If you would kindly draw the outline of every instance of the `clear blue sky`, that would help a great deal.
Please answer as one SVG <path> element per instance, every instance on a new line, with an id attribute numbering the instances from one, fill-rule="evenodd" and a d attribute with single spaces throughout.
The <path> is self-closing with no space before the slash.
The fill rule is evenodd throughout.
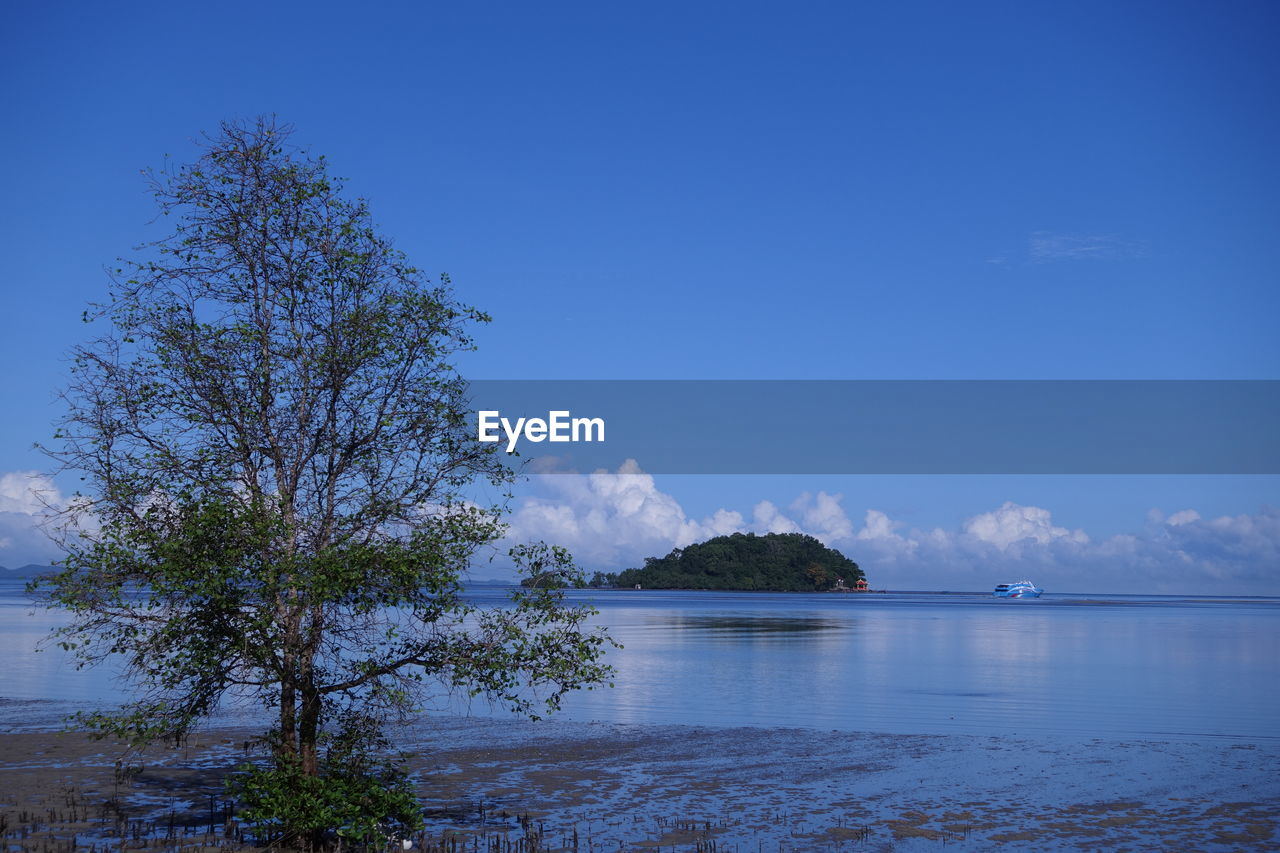
<path id="1" fill-rule="evenodd" d="M 495 315 L 464 370 L 481 378 L 1280 378 L 1280 110 L 1280 7 L 1273 3 L 922 3 L 376 4 L 228 3 L 215 5 L 32 3 L 6 10 L 0 55 L 6 133 L 0 135 L 6 279 L 0 301 L 0 474 L 48 467 L 30 444 L 49 435 L 67 349 L 86 335 L 79 311 L 105 290 L 102 267 L 157 231 L 139 169 L 195 156 L 193 139 L 225 118 L 273 112 L 297 127 L 295 140 L 326 156 L 419 267 L 450 272 L 461 297 Z M 839 492 L 858 527 L 871 507 L 907 524 L 953 528 L 1008 501 L 1051 510 L 1054 524 L 1086 528 L 1094 539 L 1143 527 L 1148 509 L 1240 516 L 1280 502 L 1275 478 L 1138 478 L 1102 484 L 1080 478 L 804 481 L 800 478 L 666 478 L 655 486 L 699 518 L 723 507 L 746 514 L 762 499 L 782 506 L 803 492 Z"/>

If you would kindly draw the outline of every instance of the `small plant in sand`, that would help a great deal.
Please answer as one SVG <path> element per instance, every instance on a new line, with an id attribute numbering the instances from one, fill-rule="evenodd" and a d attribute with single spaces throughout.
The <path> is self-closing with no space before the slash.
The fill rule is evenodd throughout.
<path id="1" fill-rule="evenodd" d="M 328 738 L 320 774 L 307 775 L 297 761 L 245 766 L 230 781 L 228 787 L 244 807 L 239 816 L 258 841 L 271 845 L 305 844 L 311 839 L 332 835 L 357 845 L 384 846 L 387 842 L 407 838 L 423 829 L 423 820 L 411 779 L 391 756 L 391 745 L 380 731 L 378 721 L 362 714 L 349 714 L 335 737 Z"/>

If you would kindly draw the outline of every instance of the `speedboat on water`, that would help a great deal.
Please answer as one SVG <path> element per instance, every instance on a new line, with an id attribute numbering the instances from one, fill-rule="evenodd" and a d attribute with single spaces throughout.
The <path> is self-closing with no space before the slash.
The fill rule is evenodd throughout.
<path id="1" fill-rule="evenodd" d="M 1000 584 L 995 587 L 993 595 L 998 598 L 1038 598 L 1044 590 L 1037 587 L 1027 579 L 1019 582 Z"/>

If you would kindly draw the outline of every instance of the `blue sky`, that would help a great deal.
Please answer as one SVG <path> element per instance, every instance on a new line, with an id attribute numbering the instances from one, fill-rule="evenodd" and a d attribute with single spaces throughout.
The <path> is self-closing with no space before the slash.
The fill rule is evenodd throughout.
<path id="1" fill-rule="evenodd" d="M 102 267 L 158 231 L 139 169 L 195 156 L 194 138 L 225 118 L 273 112 L 297 127 L 295 140 L 326 156 L 419 267 L 450 272 L 461 297 L 495 315 L 463 370 L 480 378 L 1280 378 L 1277 277 L 1280 266 L 1280 120 L 1275 39 L 1280 11 L 1273 3 L 1100 3 L 522 4 L 231 4 L 212 9 L 168 4 L 35 4 L 7 10 L 0 61 L 7 132 L 0 137 L 7 281 L 0 297 L 0 475 L 48 468 L 30 444 L 49 435 L 68 348 L 86 336 L 79 312 L 106 289 Z M 1260 536 L 1237 541 L 1230 571 L 1189 546 L 1185 587 L 1280 593 L 1272 508 L 1280 503 L 1277 478 L 665 478 L 652 480 L 652 493 L 675 501 L 689 520 L 737 511 L 749 528 L 761 501 L 784 509 L 804 495 L 833 494 L 861 532 L 869 509 L 885 513 L 903 531 L 941 529 L 953 535 L 1008 502 L 1053 513 L 1049 529 L 1086 530 L 1094 545 L 1120 534 L 1151 538 L 1149 512 L 1197 511 L 1203 524 L 1227 515 Z M 0 565 L 16 565 L 35 552 L 20 529 L 29 509 L 14 478 L 0 500 Z M 864 547 L 896 584 L 947 579 L 947 557 L 890 562 L 853 534 L 848 551 Z M 570 501 L 558 484 L 531 484 L 538 501 Z M 1070 581 L 1075 563 L 1059 554 L 1041 570 Z M 1065 536 L 1029 535 L 1047 550 Z M 635 548 L 672 544 L 656 533 Z"/>

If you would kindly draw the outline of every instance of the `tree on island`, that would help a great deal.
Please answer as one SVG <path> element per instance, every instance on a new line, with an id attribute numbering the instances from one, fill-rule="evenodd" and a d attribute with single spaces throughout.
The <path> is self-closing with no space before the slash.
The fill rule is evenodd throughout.
<path id="1" fill-rule="evenodd" d="M 735 533 L 674 550 L 662 558 L 646 558 L 644 566 L 611 575 L 595 572 L 590 585 L 677 589 L 792 591 L 820 591 L 836 588 L 840 582 L 850 587 L 866 577 L 856 563 L 812 537 L 798 533 L 757 535 L 749 533 Z"/>
<path id="2" fill-rule="evenodd" d="M 383 759 L 383 725 L 412 715 L 434 689 L 490 698 L 531 716 L 556 708 L 564 692 L 607 682 L 606 634 L 587 627 L 591 609 L 566 605 L 560 590 L 583 582 L 567 551 L 537 543 L 510 552 L 523 572 L 544 582 L 516 591 L 510 608 L 478 609 L 462 597 L 462 580 L 472 558 L 502 535 L 501 506 L 479 507 L 463 497 L 476 480 L 504 494 L 512 475 L 492 446 L 476 443 L 467 427 L 466 387 L 451 359 L 473 345 L 467 327 L 489 317 L 455 300 L 447 277 L 433 285 L 373 228 L 365 201 L 347 199 L 323 161 L 289 145 L 289 128 L 260 120 L 222 124 L 195 164 L 148 173 L 161 211 L 174 229 L 115 270 L 110 298 L 85 317 L 107 325 L 100 338 L 76 350 L 66 414 L 50 454 L 88 483 L 61 521 L 66 557 L 58 573 L 32 587 L 72 617 L 54 636 L 86 665 L 119 656 L 139 698 L 123 709 L 83 717 L 97 732 L 142 744 L 159 738 L 180 739 L 231 695 L 251 698 L 273 711 L 270 760 L 239 779 L 247 815 L 271 841 L 320 847 L 337 835 L 366 839 L 420 824 L 420 811 L 403 775 Z"/>

